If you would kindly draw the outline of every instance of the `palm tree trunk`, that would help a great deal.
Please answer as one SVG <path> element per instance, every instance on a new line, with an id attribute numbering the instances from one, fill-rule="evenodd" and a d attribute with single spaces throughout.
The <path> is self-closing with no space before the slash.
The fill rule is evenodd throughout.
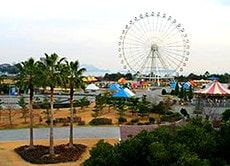
<path id="1" fill-rule="evenodd" d="M 33 119 L 34 119 L 33 116 L 33 88 L 30 88 L 30 97 L 29 101 L 30 99 L 29 104 L 30 119 L 30 146 L 29 144 L 30 148 L 33 148 L 34 144 L 33 146 L 33 122 L 34 124 Z"/>
<path id="2" fill-rule="evenodd" d="M 73 148 L 73 96 L 74 92 L 73 88 L 70 88 L 70 130 L 69 143 L 69 147 L 72 148 Z"/>
<path id="3" fill-rule="evenodd" d="M 54 154 L 54 139 L 53 124 L 53 117 L 54 119 L 53 114 L 53 102 L 54 98 L 53 100 L 54 97 L 53 92 L 54 94 L 54 89 L 52 86 L 50 92 L 51 93 L 50 96 L 50 156 L 54 156 L 55 152 Z"/>

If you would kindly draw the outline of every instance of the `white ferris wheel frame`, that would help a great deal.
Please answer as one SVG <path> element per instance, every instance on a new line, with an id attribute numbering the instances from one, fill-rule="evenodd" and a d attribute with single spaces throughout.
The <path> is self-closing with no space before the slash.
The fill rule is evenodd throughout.
<path id="1" fill-rule="evenodd" d="M 180 23 L 177 23 L 176 19 L 172 19 L 172 17 L 168 15 L 167 17 L 165 13 L 161 14 L 160 12 L 155 13 L 153 11 L 150 15 L 149 13 L 142 14 L 138 17 L 136 17 L 132 20 L 126 25 L 124 30 L 122 30 L 122 35 L 120 36 L 119 47 L 118 52 L 121 59 L 121 64 L 123 64 L 123 68 L 127 69 L 143 78 L 155 79 L 166 78 L 171 78 L 173 75 L 183 71 L 183 67 L 185 67 L 188 60 L 190 46 L 189 45 L 188 35 L 185 32 L 184 28 L 182 28 Z"/>

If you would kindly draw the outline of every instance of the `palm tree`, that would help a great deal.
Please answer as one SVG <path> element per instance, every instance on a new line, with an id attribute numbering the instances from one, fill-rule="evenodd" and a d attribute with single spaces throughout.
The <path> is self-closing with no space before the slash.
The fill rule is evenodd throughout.
<path id="1" fill-rule="evenodd" d="M 38 71 L 39 73 L 37 62 L 32 58 L 27 59 L 29 60 L 16 64 L 17 69 L 19 70 L 19 74 L 16 77 L 17 81 L 18 79 L 18 84 L 25 89 L 29 89 L 29 106 L 30 124 L 30 145 L 29 143 L 30 148 L 33 148 L 33 103 L 34 91 L 35 85 L 37 85 L 39 81 L 38 80 Z"/>
<path id="2" fill-rule="evenodd" d="M 65 74 L 63 74 L 65 77 L 65 86 L 67 82 L 68 83 L 70 90 L 70 130 L 69 143 L 69 147 L 72 148 L 73 148 L 73 115 L 74 109 L 73 102 L 74 88 L 79 88 L 77 89 L 83 88 L 84 90 L 85 86 L 83 79 L 83 74 L 86 70 L 85 68 L 81 68 L 79 69 L 80 66 L 78 61 L 73 62 L 72 60 L 70 63 L 67 60 L 66 62 L 65 69 Z"/>
<path id="3" fill-rule="evenodd" d="M 66 58 L 61 58 L 59 61 L 59 56 L 55 53 L 54 53 L 49 56 L 49 55 L 45 53 L 45 58 L 41 58 L 40 61 L 39 65 L 43 73 L 43 77 L 40 78 L 44 81 L 43 84 L 45 86 L 49 86 L 50 88 L 50 138 L 49 136 L 50 149 L 49 154 L 50 152 L 50 156 L 54 156 L 54 140 L 53 123 L 54 117 L 53 113 L 54 95 L 54 89 L 56 86 L 61 84 L 61 74 L 62 74 L 60 70 L 61 64 L 65 59 Z"/>

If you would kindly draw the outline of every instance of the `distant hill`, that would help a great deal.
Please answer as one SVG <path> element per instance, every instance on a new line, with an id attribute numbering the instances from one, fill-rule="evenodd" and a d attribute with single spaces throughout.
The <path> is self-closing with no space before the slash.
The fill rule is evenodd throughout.
<path id="1" fill-rule="evenodd" d="M 95 65 L 84 64 L 80 66 L 86 68 L 88 72 L 110 72 L 110 70 L 104 69 L 100 69 L 94 66 Z"/>
<path id="2" fill-rule="evenodd" d="M 85 64 L 83 64 L 79 67 L 83 68 L 87 68 L 85 69 L 87 70 L 85 74 L 88 75 L 100 76 L 104 76 L 106 72 L 107 73 L 109 73 L 112 71 L 105 69 L 100 69 L 96 67 L 93 65 Z"/>
<path id="3" fill-rule="evenodd" d="M 100 76 L 104 76 L 106 72 L 107 73 L 109 73 L 112 71 L 105 69 L 100 69 L 94 66 L 95 65 L 84 64 L 79 67 L 83 68 L 83 67 L 87 69 L 86 73 L 84 74 L 89 75 Z M 17 74 L 18 72 L 18 71 L 14 64 L 12 65 L 13 64 L 3 63 L 5 64 L 0 64 L 0 75 L 6 75 Z"/>

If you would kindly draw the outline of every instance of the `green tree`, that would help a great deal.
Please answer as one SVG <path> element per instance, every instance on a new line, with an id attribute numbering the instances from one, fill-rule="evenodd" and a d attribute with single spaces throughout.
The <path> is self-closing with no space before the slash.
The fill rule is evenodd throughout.
<path id="1" fill-rule="evenodd" d="M 19 99 L 18 103 L 21 108 L 22 116 L 24 118 L 24 122 L 26 122 L 27 113 L 29 112 L 27 107 L 27 103 L 25 101 L 25 97 L 22 95 Z"/>
<path id="2" fill-rule="evenodd" d="M 222 121 L 226 122 L 226 121 L 230 120 L 230 109 L 226 109 L 222 114 Z"/>
<path id="3" fill-rule="evenodd" d="M 95 97 L 95 102 L 96 104 L 93 110 L 94 114 L 92 114 L 95 119 L 97 118 L 105 106 L 106 104 L 106 100 L 102 94 L 100 94 Z"/>
<path id="4" fill-rule="evenodd" d="M 138 103 L 137 105 L 138 113 L 140 113 L 140 114 L 142 118 L 148 114 L 149 110 L 150 103 L 151 102 L 147 101 L 146 95 L 143 95 L 141 99 Z"/>
<path id="5" fill-rule="evenodd" d="M 213 129 L 208 121 L 204 121 L 200 118 L 195 118 L 190 120 L 187 125 L 178 127 L 174 126 L 167 126 L 156 128 L 152 132 L 142 131 L 137 135 L 112 146 L 101 141 L 90 151 L 91 157 L 83 164 L 87 166 L 96 165 L 103 165 L 101 166 L 113 165 L 117 166 L 120 165 L 125 166 L 131 165 L 135 166 L 140 165 L 174 165 L 191 166 L 196 165 L 200 166 L 219 165 L 229 165 L 229 139 L 230 134 L 229 121 L 228 121 L 219 135 L 217 134 L 218 132 Z M 221 146 L 218 145 L 218 139 L 221 143 Z"/>
<path id="6" fill-rule="evenodd" d="M 188 96 L 190 103 L 193 98 L 194 94 L 193 93 L 192 86 L 190 84 L 188 95 Z"/>
<path id="7" fill-rule="evenodd" d="M 84 107 L 89 105 L 90 103 L 90 102 L 87 97 L 83 97 L 75 101 L 78 107 L 79 105 L 80 107 L 80 108 L 82 111 Z"/>
<path id="8" fill-rule="evenodd" d="M 230 137 L 230 120 L 226 120 L 228 121 L 224 121 L 221 125 L 220 130 L 220 135 L 219 139 L 220 137 L 219 143 L 220 141 L 220 146 L 219 150 L 220 149 L 219 153 L 224 155 L 223 156 L 230 164 L 229 154 L 230 156 L 230 150 L 229 152 L 230 146 L 230 141 L 229 143 Z"/>
<path id="9" fill-rule="evenodd" d="M 207 70 L 204 74 L 205 79 L 207 79 L 210 75 L 210 74 Z"/>
<path id="10" fill-rule="evenodd" d="M 139 100 L 139 98 L 137 98 L 133 97 L 132 99 L 131 97 L 128 103 L 129 108 L 130 107 L 132 114 L 133 115 L 138 112 Z"/>
<path id="11" fill-rule="evenodd" d="M 215 153 L 217 146 L 216 136 L 215 133 L 212 128 L 210 123 L 207 121 L 203 122 L 201 121 L 202 119 L 200 118 L 198 119 L 192 119 L 192 120 L 189 124 L 184 127 L 183 127 L 177 131 L 177 138 L 178 142 L 183 143 L 189 150 L 189 151 L 193 152 L 197 154 L 202 158 L 211 158 Z"/>
<path id="12" fill-rule="evenodd" d="M 97 145 L 90 150 L 90 156 L 92 157 L 84 162 L 84 166 L 96 166 L 94 165 L 101 166 L 109 166 L 113 165 L 114 166 L 116 165 L 119 166 L 115 163 L 117 162 L 113 160 L 114 153 L 113 146 L 110 144 L 106 142 L 103 141 L 105 140 L 101 140 L 96 144 Z M 106 156 L 108 157 L 105 157 Z"/>
<path id="13" fill-rule="evenodd" d="M 74 90 L 75 88 L 80 89 L 85 89 L 85 84 L 83 80 L 83 73 L 87 70 L 84 68 L 80 68 L 80 65 L 78 61 L 73 62 L 72 60 L 70 63 L 67 61 L 65 61 L 66 63 L 64 67 L 64 73 L 66 74 L 63 74 L 64 78 L 65 82 L 64 80 L 65 85 L 68 84 L 70 89 L 70 125 L 70 130 L 69 143 L 69 147 L 72 148 L 73 148 L 73 126 L 74 116 L 73 118 L 74 112 L 74 100 L 73 102 Z"/>
<path id="14" fill-rule="evenodd" d="M 38 68 L 38 63 L 32 58 L 30 58 L 26 61 L 22 62 L 18 64 L 16 64 L 16 66 L 19 72 L 16 77 L 17 82 L 19 85 L 19 86 L 24 88 L 25 89 L 29 89 L 29 108 L 30 126 L 30 148 L 32 148 L 34 143 L 33 142 L 33 105 L 34 89 L 36 85 L 39 85 L 39 78 L 40 72 Z"/>
<path id="15" fill-rule="evenodd" d="M 59 59 L 59 56 L 55 53 L 49 55 L 45 53 L 45 57 L 40 59 L 39 64 L 40 70 L 42 71 L 42 75 L 41 78 L 43 81 L 43 86 L 49 86 L 50 88 L 50 127 L 49 144 L 50 148 L 49 152 L 50 156 L 54 156 L 54 133 L 53 129 L 54 121 L 54 114 L 53 110 L 54 100 L 54 88 L 62 84 L 63 78 L 61 71 L 62 63 L 65 59 L 66 58 L 63 58 Z"/>
<path id="16" fill-rule="evenodd" d="M 118 118 L 118 122 L 122 122 L 126 121 L 125 114 L 125 112 L 127 109 L 128 108 L 126 103 L 126 99 L 122 98 L 117 98 L 115 107 L 118 112 L 119 117 Z"/>
<path id="17" fill-rule="evenodd" d="M 185 108 L 181 108 L 180 112 L 184 117 L 188 115 L 188 113 L 186 109 Z"/>
<path id="18" fill-rule="evenodd" d="M 183 86 L 181 86 L 178 96 L 180 99 L 181 100 L 184 98 L 185 94 L 185 88 L 184 90 Z"/>
<path id="19" fill-rule="evenodd" d="M 162 95 L 166 95 L 167 93 L 166 89 L 162 89 L 161 93 Z"/>
<path id="20" fill-rule="evenodd" d="M 209 160 L 199 158 L 199 156 L 197 154 L 188 152 L 184 152 L 186 153 L 182 153 L 182 154 L 179 158 L 177 162 L 177 165 L 186 166 L 210 166 L 210 164 Z"/>
<path id="21" fill-rule="evenodd" d="M 178 96 L 179 94 L 179 83 L 177 81 L 175 89 L 175 95 Z"/>
<path id="22" fill-rule="evenodd" d="M 2 115 L 2 105 L 3 103 L 1 99 L 0 100 L 0 123 L 1 125 Z"/>
<path id="23" fill-rule="evenodd" d="M 43 100 L 42 101 L 42 108 L 46 109 L 42 112 L 46 115 L 47 122 L 49 125 L 50 121 L 50 105 L 49 100 L 47 96 L 44 96 Z"/>

